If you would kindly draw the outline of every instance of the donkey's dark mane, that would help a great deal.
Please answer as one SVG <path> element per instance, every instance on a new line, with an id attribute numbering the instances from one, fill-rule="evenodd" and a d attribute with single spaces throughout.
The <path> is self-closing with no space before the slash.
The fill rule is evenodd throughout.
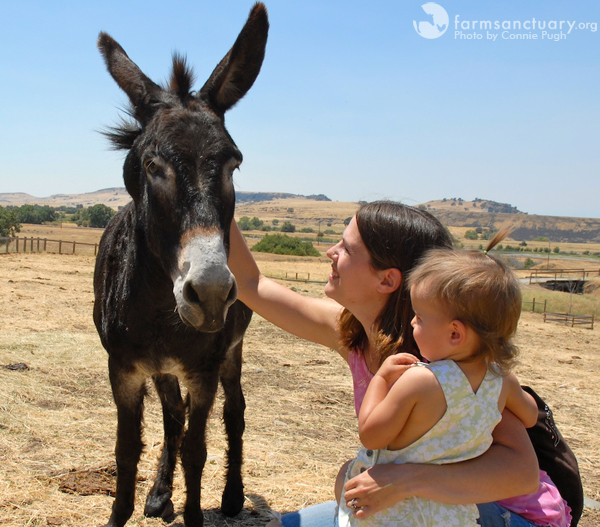
<path id="1" fill-rule="evenodd" d="M 178 96 L 179 100 L 185 105 L 187 101 L 189 101 L 191 94 L 191 89 L 195 80 L 194 71 L 187 65 L 186 57 L 178 53 L 174 53 L 173 58 L 173 65 L 171 79 L 169 87 L 170 92 Z"/>
<path id="2" fill-rule="evenodd" d="M 176 96 L 177 100 L 185 107 L 188 107 L 190 102 L 194 99 L 191 89 L 195 80 L 195 76 L 192 68 L 188 66 L 186 57 L 176 52 L 174 52 L 173 59 L 172 74 L 168 85 L 162 86 L 162 90 Z M 116 126 L 109 126 L 100 132 L 108 139 L 114 150 L 130 150 L 142 132 L 142 126 L 135 117 L 135 110 L 131 105 L 121 111 L 126 115 Z"/>

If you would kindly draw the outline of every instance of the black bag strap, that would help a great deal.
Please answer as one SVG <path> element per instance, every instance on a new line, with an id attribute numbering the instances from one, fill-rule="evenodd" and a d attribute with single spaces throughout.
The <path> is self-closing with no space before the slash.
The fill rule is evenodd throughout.
<path id="1" fill-rule="evenodd" d="M 538 404 L 538 420 L 536 424 L 527 430 L 537 456 L 540 468 L 548 474 L 571 509 L 572 518 L 571 527 L 576 527 L 582 514 L 584 503 L 583 487 L 576 457 L 555 424 L 552 411 L 533 389 L 527 386 L 521 386 L 524 390 L 532 395 Z"/>

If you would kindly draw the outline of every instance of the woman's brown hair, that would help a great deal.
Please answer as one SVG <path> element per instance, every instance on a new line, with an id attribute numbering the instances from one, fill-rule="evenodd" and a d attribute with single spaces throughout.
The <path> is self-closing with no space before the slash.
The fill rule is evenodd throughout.
<path id="1" fill-rule="evenodd" d="M 371 265 L 378 270 L 397 268 L 402 272 L 402 282 L 399 288 L 391 294 L 386 304 L 375 321 L 378 331 L 375 346 L 375 352 L 379 357 L 380 364 L 389 355 L 401 352 L 408 352 L 420 356 L 412 334 L 410 322 L 414 316 L 406 281 L 408 274 L 427 250 L 434 248 L 452 248 L 451 238 L 447 230 L 436 218 L 426 211 L 391 201 L 377 201 L 360 206 L 356 214 L 356 222 L 361 238 L 371 257 Z M 344 309 L 339 320 L 340 343 L 348 349 L 355 349 L 361 352 L 368 343 L 368 337 L 362 325 L 349 310 Z"/>

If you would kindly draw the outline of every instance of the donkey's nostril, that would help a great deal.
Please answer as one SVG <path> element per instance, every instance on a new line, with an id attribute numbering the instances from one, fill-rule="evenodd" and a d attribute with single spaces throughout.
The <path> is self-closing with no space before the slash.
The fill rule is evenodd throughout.
<path id="1" fill-rule="evenodd" d="M 183 296 L 185 300 L 188 304 L 196 304 L 196 305 L 200 304 L 200 299 L 197 292 L 193 286 L 192 282 L 188 282 L 184 285 L 183 292 Z"/>
<path id="2" fill-rule="evenodd" d="M 230 306 L 232 304 L 237 300 L 237 296 L 238 290 L 236 282 L 234 281 L 227 297 L 226 302 L 226 306 Z"/>

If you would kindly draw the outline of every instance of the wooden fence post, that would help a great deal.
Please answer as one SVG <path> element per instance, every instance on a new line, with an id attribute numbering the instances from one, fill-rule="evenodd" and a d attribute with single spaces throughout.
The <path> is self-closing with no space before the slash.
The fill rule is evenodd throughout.
<path id="1" fill-rule="evenodd" d="M 76 243 L 77 242 L 73 241 L 73 255 L 75 254 L 76 250 Z"/>
<path id="2" fill-rule="evenodd" d="M 43 247 L 44 252 L 46 252 L 47 248 L 47 240 L 48 239 L 44 238 L 44 242 Z"/>
<path id="3" fill-rule="evenodd" d="M 62 240 L 59 240 L 59 254 L 62 254 Z"/>

